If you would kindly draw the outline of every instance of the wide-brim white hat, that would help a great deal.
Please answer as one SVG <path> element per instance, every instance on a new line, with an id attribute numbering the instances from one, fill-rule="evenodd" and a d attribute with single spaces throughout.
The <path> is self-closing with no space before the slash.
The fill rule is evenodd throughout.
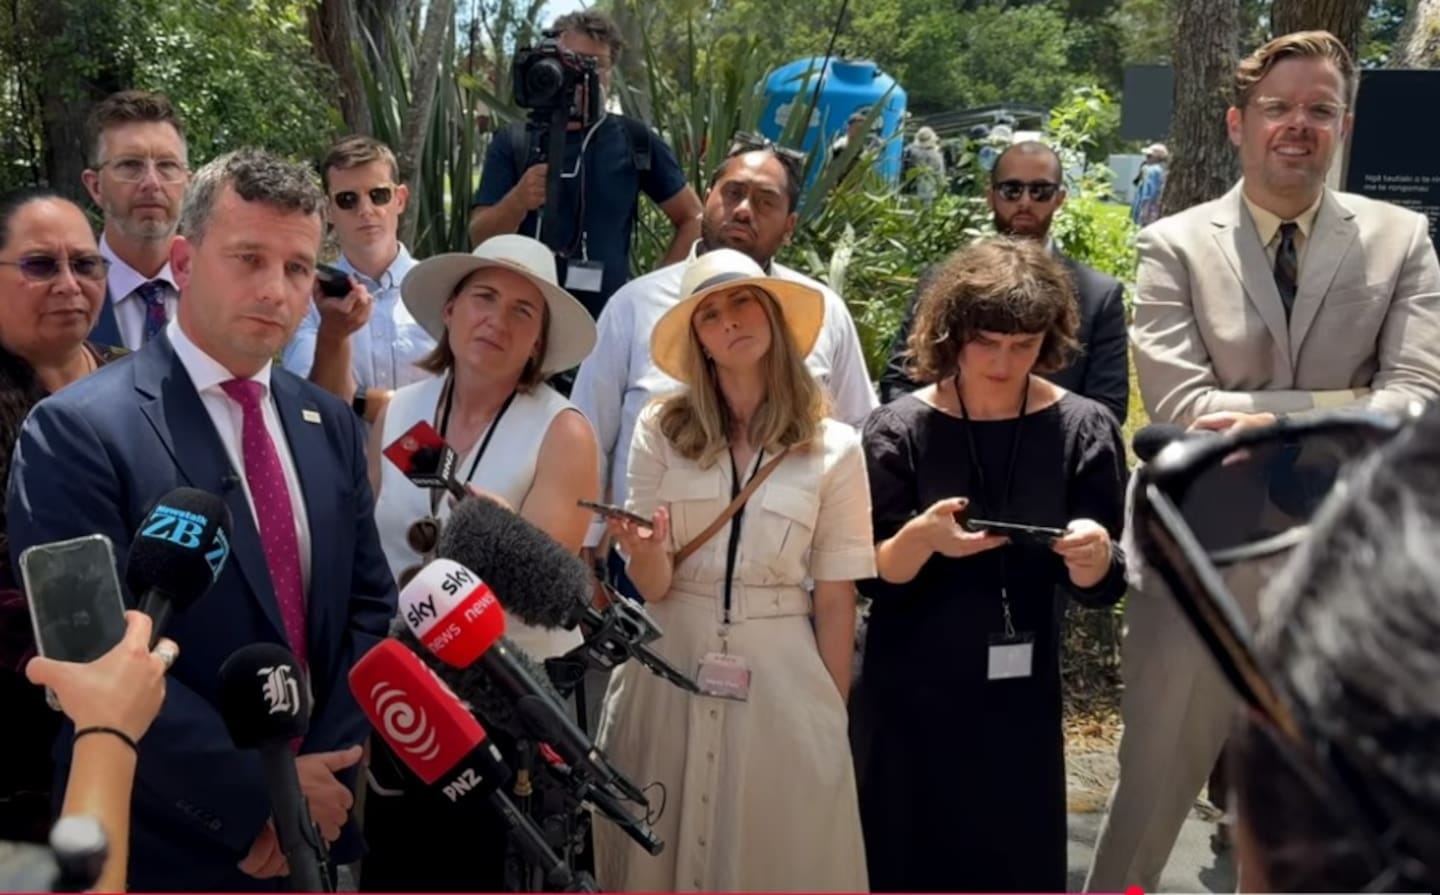
<path id="1" fill-rule="evenodd" d="M 749 256 L 733 249 L 715 249 L 697 257 L 689 263 L 683 274 L 680 290 L 680 301 L 663 315 L 653 329 L 650 343 L 652 359 L 657 368 L 678 381 L 688 382 L 686 357 L 693 348 L 690 333 L 692 315 L 701 302 L 711 294 L 746 286 L 762 290 L 771 296 L 782 311 L 784 324 L 791 333 L 802 360 L 812 351 L 821 331 L 824 314 L 824 298 L 819 291 L 803 284 L 770 276 Z"/>
<path id="2" fill-rule="evenodd" d="M 559 285 L 554 255 L 546 245 L 530 237 L 505 233 L 486 240 L 469 253 L 449 253 L 433 256 L 419 263 L 404 278 L 401 289 L 403 303 L 416 320 L 437 342 L 445 339 L 444 307 L 460 283 L 473 272 L 487 268 L 501 268 L 518 273 L 533 283 L 543 296 L 549 313 L 549 327 L 546 352 L 540 363 L 542 373 L 553 373 L 577 367 L 592 351 L 597 338 L 595 322 L 584 305 Z"/>

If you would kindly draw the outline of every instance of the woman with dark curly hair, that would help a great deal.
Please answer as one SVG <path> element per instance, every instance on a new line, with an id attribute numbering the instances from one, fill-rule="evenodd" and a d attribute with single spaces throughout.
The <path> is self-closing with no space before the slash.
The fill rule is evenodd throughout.
<path id="1" fill-rule="evenodd" d="M 1123 511 L 1124 453 L 1117 426 L 1107 409 L 1033 375 L 1060 368 L 1076 348 L 1077 302 L 1066 270 L 1033 240 L 997 239 L 977 244 L 948 258 L 924 294 L 909 345 L 912 377 L 929 385 L 878 409 L 866 421 L 863 437 L 870 479 L 878 577 L 859 585 L 873 601 L 862 671 L 851 702 L 851 729 L 871 886 L 874 891 L 1064 891 L 1066 887 L 1066 817 L 1059 642 L 1066 596 L 1088 606 L 1111 606 L 1124 592 L 1124 562 L 1117 545 Z M 1051 528 L 1053 535 L 984 529 L 979 519 Z"/>

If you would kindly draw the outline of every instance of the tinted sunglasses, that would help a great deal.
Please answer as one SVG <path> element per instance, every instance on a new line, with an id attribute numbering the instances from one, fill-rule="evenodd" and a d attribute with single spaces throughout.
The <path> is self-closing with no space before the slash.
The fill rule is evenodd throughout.
<path id="1" fill-rule="evenodd" d="M 416 520 L 407 528 L 406 541 L 409 547 L 421 556 L 421 562 L 402 569 L 397 578 L 397 584 L 402 590 L 424 566 L 434 559 L 434 552 L 437 548 L 442 525 L 439 519 L 432 516 L 427 516 Z"/>
<path id="2" fill-rule="evenodd" d="M 373 205 L 378 207 L 388 205 L 393 198 L 395 189 L 394 185 L 381 185 L 365 191 Z M 360 193 L 352 190 L 348 190 L 335 193 L 332 198 L 337 207 L 345 211 L 353 210 L 359 205 Z"/>
<path id="3" fill-rule="evenodd" d="M 56 256 L 44 254 L 25 255 L 15 262 L 0 262 L 0 265 L 17 267 L 25 279 L 34 282 L 48 282 L 57 277 L 61 270 L 62 260 Z M 66 258 L 66 263 L 75 278 L 95 281 L 105 281 L 110 263 L 102 256 L 96 254 Z"/>
<path id="4" fill-rule="evenodd" d="M 762 135 L 744 131 L 738 131 L 732 136 L 731 152 L 742 151 L 769 150 L 782 159 L 798 164 L 803 164 L 806 158 L 806 153 L 783 146 Z"/>
<path id="5" fill-rule="evenodd" d="M 1016 180 L 1007 180 L 993 184 L 993 189 L 1007 201 L 1017 201 L 1028 190 L 1030 197 L 1036 201 L 1043 202 L 1051 200 L 1060 189 L 1060 184 L 1044 181 L 1027 182 Z"/>
<path id="6" fill-rule="evenodd" d="M 1143 559 L 1161 578 L 1230 684 L 1247 706 L 1249 721 L 1283 754 L 1318 804 L 1333 812 L 1339 829 L 1353 830 L 1379 890 L 1392 883 L 1396 874 L 1413 872 L 1415 860 L 1406 849 L 1399 821 L 1404 815 L 1378 803 L 1360 762 L 1352 761 L 1345 747 L 1314 730 L 1256 655 L 1250 624 L 1222 578 L 1222 570 L 1288 553 L 1308 536 L 1312 521 L 1350 466 L 1390 440 L 1409 423 L 1399 417 L 1345 410 L 1219 436 L 1186 440 L 1168 446 L 1137 473 L 1131 524 Z"/>

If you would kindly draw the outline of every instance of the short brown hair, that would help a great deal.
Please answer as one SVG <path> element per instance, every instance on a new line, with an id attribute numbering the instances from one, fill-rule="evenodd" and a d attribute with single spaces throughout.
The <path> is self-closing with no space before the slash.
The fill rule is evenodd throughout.
<path id="1" fill-rule="evenodd" d="M 378 162 L 383 162 L 389 165 L 392 180 L 398 182 L 399 176 L 397 159 L 392 150 L 384 143 L 371 137 L 362 135 L 353 135 L 341 139 L 330 148 L 322 161 L 320 171 L 322 183 L 328 194 L 329 183 L 328 176 L 332 169 L 346 170 Z"/>
<path id="2" fill-rule="evenodd" d="M 585 9 L 563 15 L 553 22 L 551 30 L 558 34 L 568 32 L 582 34 L 598 42 L 605 43 L 610 50 L 612 65 L 616 64 L 625 46 L 623 35 L 614 21 L 609 15 L 594 9 Z"/>
<path id="3" fill-rule="evenodd" d="M 916 323 L 907 343 L 909 372 L 913 380 L 932 384 L 956 372 L 961 348 L 983 332 L 1010 334 L 1045 333 L 1033 373 L 1051 373 L 1064 367 L 1079 348 L 1077 337 L 1079 325 L 1078 301 L 1069 272 L 1035 239 L 1000 237 L 975 243 L 944 260 L 921 295 Z"/>
<path id="4" fill-rule="evenodd" d="M 528 393 L 547 379 L 552 374 L 542 372 L 543 360 L 547 352 L 551 315 L 548 303 L 542 301 L 542 324 L 538 344 L 538 360 L 528 358 L 516 388 L 521 392 Z M 447 325 L 433 349 L 414 364 L 418 369 L 436 375 L 443 375 L 455 368 L 456 358 L 449 342 L 450 333 Z M 467 275 L 459 281 L 446 301 L 446 306 L 455 299 L 471 276 Z"/>
<path id="5" fill-rule="evenodd" d="M 1353 59 L 1343 43 L 1330 32 L 1322 30 L 1296 32 L 1276 37 L 1257 49 L 1237 65 L 1234 81 L 1234 105 L 1242 110 L 1249 101 L 1255 85 L 1266 76 L 1279 61 L 1289 58 L 1316 58 L 1327 59 L 1337 66 L 1344 82 L 1343 102 L 1349 102 L 1353 91 L 1355 72 Z"/>
<path id="6" fill-rule="evenodd" d="M 100 164 L 101 140 L 105 131 L 117 126 L 133 123 L 166 123 L 175 128 L 183 143 L 185 139 L 184 128 L 177 111 L 169 98 L 162 94 L 135 90 L 127 90 L 110 95 L 93 108 L 87 120 L 87 144 L 90 149 L 90 164 L 95 165 Z"/>

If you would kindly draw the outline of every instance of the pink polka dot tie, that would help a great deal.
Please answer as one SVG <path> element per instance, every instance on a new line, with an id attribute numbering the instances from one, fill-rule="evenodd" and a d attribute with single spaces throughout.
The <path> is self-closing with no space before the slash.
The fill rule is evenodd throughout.
<path id="1" fill-rule="evenodd" d="M 261 541 L 290 647 L 302 665 L 306 662 L 306 616 L 302 573 L 292 505 L 279 457 L 265 424 L 261 404 L 262 384 L 251 380 L 234 379 L 221 383 L 223 391 L 243 409 L 242 448 L 245 476 L 259 525 Z"/>

